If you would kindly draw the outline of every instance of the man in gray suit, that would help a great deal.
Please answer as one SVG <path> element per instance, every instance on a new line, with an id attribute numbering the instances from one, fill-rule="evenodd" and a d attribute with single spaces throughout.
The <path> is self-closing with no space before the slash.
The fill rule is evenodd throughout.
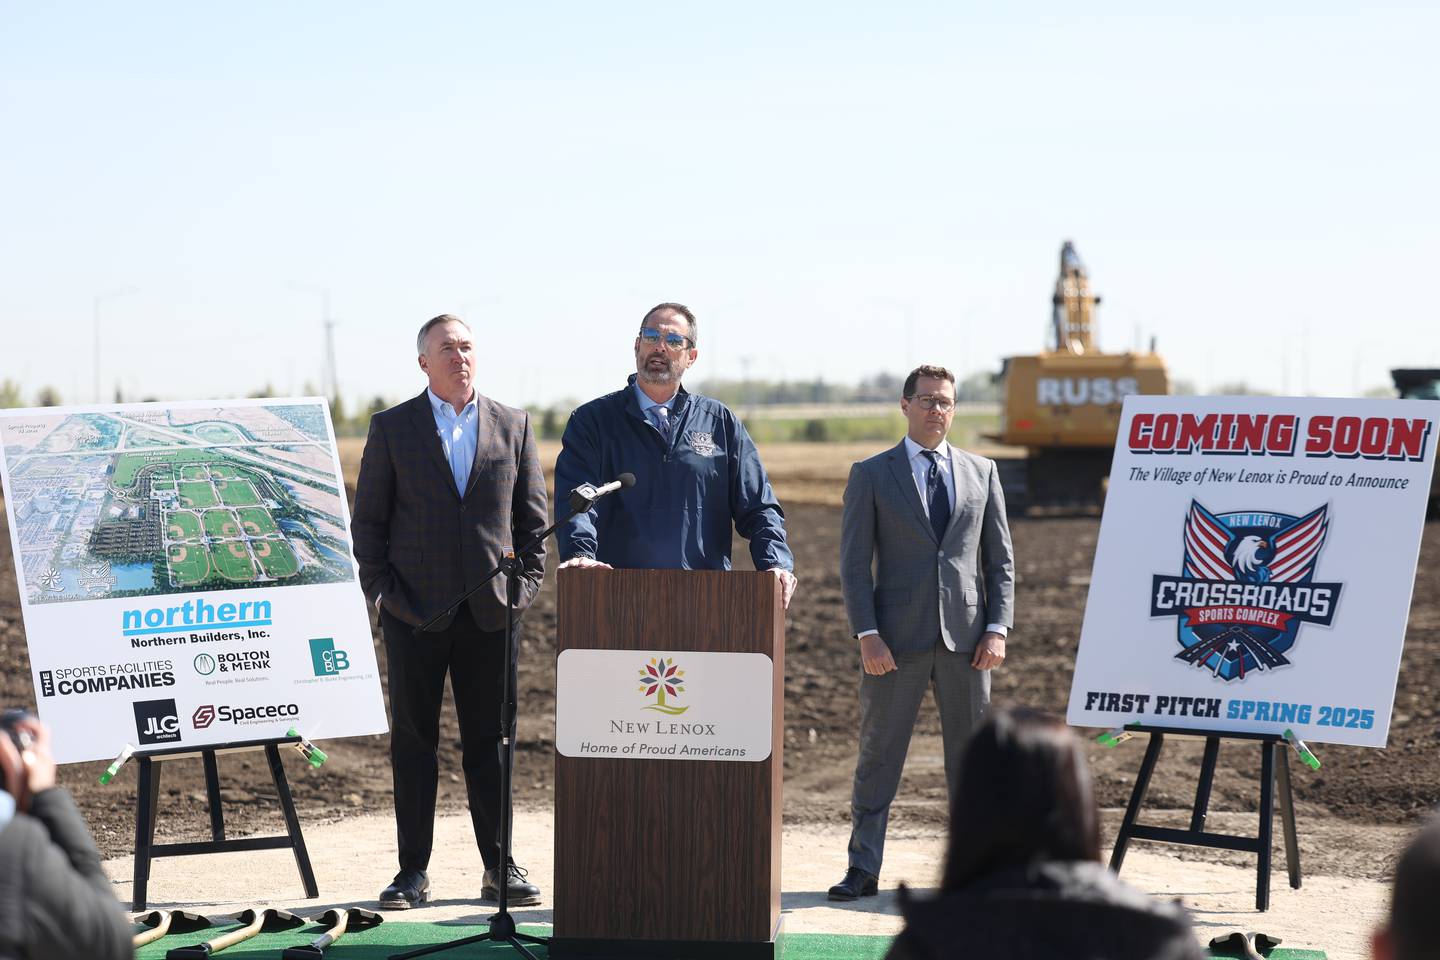
<path id="1" fill-rule="evenodd" d="M 475 389 L 475 346 L 470 328 L 457 317 L 442 315 L 425 322 L 417 336 L 418 363 L 429 384 L 417 397 L 372 416 L 357 482 L 352 519 L 353 544 L 363 590 L 378 610 L 386 652 L 399 872 L 379 896 L 382 909 L 407 909 L 431 898 L 428 874 L 438 779 L 439 722 L 447 673 L 454 696 L 472 824 L 485 868 L 480 899 L 494 902 L 503 882 L 511 906 L 539 902 L 540 892 L 513 861 L 500 862 L 500 824 L 507 797 L 501 793 L 500 710 L 506 670 L 514 690 L 516 661 L 505 662 L 506 587 L 503 576 L 495 579 L 452 612 L 445 607 L 495 568 L 504 553 L 522 548 L 547 526 L 548 509 L 545 483 L 528 414 L 486 398 Z M 523 553 L 517 614 L 529 606 L 538 592 L 544 571 L 544 546 L 539 544 Z M 440 612 L 447 615 L 428 631 L 417 634 L 414 628 Z M 511 716 L 508 748 L 513 758 L 515 717 Z M 512 657 L 519 648 L 517 622 Z"/>
<path id="2" fill-rule="evenodd" d="M 1013 623 L 1014 569 L 1005 507 L 995 462 L 951 447 L 946 439 L 955 411 L 955 375 L 940 366 L 920 366 L 907 377 L 900 406 L 908 421 L 907 436 L 895 448 L 853 465 L 844 496 L 841 543 L 841 579 L 850 625 L 859 642 L 861 662 L 859 751 L 852 795 L 852 827 L 845 878 L 828 891 L 831 900 L 852 900 L 877 893 L 889 807 L 894 798 L 923 693 L 932 684 L 941 718 L 948 788 L 953 796 L 964 746 L 990 708 L 990 673 L 1005 660 L 1006 634 Z"/>

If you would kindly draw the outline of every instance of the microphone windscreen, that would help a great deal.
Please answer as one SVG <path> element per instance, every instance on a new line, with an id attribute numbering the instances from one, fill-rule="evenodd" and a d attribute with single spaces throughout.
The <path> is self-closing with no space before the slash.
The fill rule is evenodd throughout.
<path id="1" fill-rule="evenodd" d="M 636 479 L 633 473 L 626 472 L 620 474 L 617 479 L 622 488 L 629 488 L 635 485 Z"/>

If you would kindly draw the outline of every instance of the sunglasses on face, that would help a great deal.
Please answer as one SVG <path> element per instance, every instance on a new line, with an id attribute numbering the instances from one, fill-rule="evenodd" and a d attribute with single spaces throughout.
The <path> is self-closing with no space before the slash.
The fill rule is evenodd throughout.
<path id="1" fill-rule="evenodd" d="M 642 327 L 639 334 L 642 342 L 645 346 L 652 347 L 662 344 L 670 350 L 679 350 L 689 346 L 693 346 L 693 341 L 689 338 L 674 332 L 662 333 L 656 329 Z"/>

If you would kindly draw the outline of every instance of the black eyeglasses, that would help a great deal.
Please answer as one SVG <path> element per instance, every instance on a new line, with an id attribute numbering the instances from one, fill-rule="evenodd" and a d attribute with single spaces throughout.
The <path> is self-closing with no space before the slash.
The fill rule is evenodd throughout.
<path id="1" fill-rule="evenodd" d="M 955 401 L 945 397 L 934 395 L 913 395 L 905 399 L 916 402 L 926 410 L 937 409 L 942 412 L 947 412 L 955 408 Z"/>
<path id="2" fill-rule="evenodd" d="M 644 344 L 652 347 L 663 343 L 669 350 L 679 350 L 688 346 L 693 347 L 695 342 L 689 338 L 674 332 L 662 333 L 654 328 L 642 327 L 639 335 Z"/>

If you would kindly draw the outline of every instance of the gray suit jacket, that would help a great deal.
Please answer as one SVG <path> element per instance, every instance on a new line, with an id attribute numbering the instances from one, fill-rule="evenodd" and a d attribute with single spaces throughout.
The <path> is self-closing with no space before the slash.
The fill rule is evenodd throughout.
<path id="1" fill-rule="evenodd" d="M 372 416 L 357 482 L 351 527 L 361 584 L 368 599 L 381 595 L 384 608 L 406 623 L 419 624 L 476 583 L 498 564 L 502 554 L 526 543 L 547 526 L 548 509 L 545 483 L 528 414 L 477 394 L 478 447 L 464 495 L 458 492 L 437 431 L 427 393 Z M 497 576 L 468 602 L 476 624 L 483 630 L 502 629 L 505 621 L 505 578 Z M 543 543 L 522 556 L 523 569 L 519 607 L 523 612 L 537 594 L 545 567 Z"/>
<path id="2" fill-rule="evenodd" d="M 903 441 L 894 448 L 853 465 L 844 495 L 841 538 L 841 579 L 848 616 L 854 635 L 875 628 L 893 652 L 927 650 L 940 638 L 958 652 L 972 652 L 989 622 L 1013 626 L 1014 572 L 1012 548 L 997 468 L 993 461 L 954 449 L 956 500 L 943 541 L 938 545 L 916 488 Z"/>

